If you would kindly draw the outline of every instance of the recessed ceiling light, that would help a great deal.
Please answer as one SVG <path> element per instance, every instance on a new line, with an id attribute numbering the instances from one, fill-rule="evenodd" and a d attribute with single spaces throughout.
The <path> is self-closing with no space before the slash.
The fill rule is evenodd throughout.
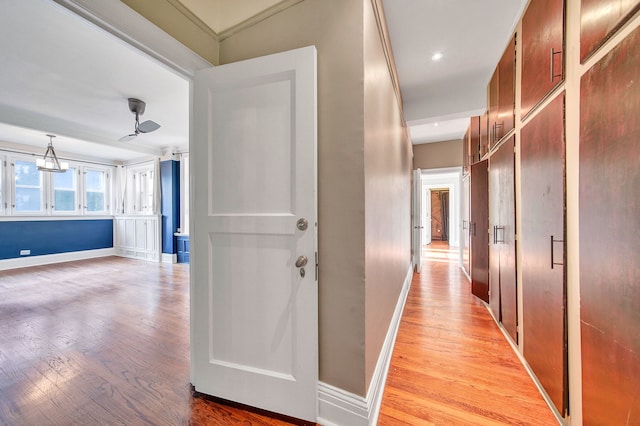
<path id="1" fill-rule="evenodd" d="M 437 122 L 435 122 L 434 125 L 436 127 L 440 124 Z"/>
<path id="2" fill-rule="evenodd" d="M 437 52 L 433 54 L 431 58 L 433 62 L 434 61 L 438 61 L 442 59 L 444 55 L 443 54 L 442 52 Z"/>

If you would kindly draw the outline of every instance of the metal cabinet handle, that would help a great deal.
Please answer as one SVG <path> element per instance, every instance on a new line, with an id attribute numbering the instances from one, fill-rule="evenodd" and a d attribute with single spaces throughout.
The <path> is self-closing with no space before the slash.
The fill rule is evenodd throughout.
<path id="1" fill-rule="evenodd" d="M 560 242 L 564 243 L 564 240 L 555 240 L 552 234 L 550 237 L 550 247 L 551 265 L 551 269 L 554 269 L 554 266 L 562 266 L 565 264 L 563 263 L 559 263 L 554 261 L 554 243 L 560 243 Z"/>
<path id="2" fill-rule="evenodd" d="M 505 243 L 505 239 L 504 237 L 505 231 L 505 227 L 503 226 L 494 226 L 494 236 L 493 241 L 494 239 L 494 244 L 501 244 Z M 500 239 L 498 239 L 498 231 L 502 231 L 502 238 Z"/>
<path id="3" fill-rule="evenodd" d="M 553 82 L 556 77 L 561 78 L 562 78 L 562 71 L 559 75 L 554 73 L 555 69 L 555 55 L 561 55 L 562 51 L 561 50 L 556 52 L 554 48 L 552 47 L 550 51 L 550 82 L 553 83 Z"/>

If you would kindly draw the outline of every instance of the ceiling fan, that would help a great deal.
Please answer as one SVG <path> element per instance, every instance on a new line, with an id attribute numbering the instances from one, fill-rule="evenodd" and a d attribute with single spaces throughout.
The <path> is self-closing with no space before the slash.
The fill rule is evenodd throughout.
<path id="1" fill-rule="evenodd" d="M 128 98 L 128 103 L 130 111 L 135 114 L 135 125 L 134 132 L 119 139 L 119 141 L 124 142 L 130 141 L 141 133 L 149 133 L 154 131 L 162 127 L 157 123 L 150 120 L 145 121 L 141 123 L 139 121 L 139 116 L 143 115 L 146 105 L 144 101 L 134 98 Z"/>

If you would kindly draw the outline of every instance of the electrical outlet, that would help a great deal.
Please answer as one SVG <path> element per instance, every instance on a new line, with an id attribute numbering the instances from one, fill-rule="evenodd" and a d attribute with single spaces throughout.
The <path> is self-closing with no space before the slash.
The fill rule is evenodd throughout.
<path id="1" fill-rule="evenodd" d="M 26 255 L 30 255 L 30 250 L 28 249 L 26 250 L 20 250 L 20 255 L 22 256 Z"/>

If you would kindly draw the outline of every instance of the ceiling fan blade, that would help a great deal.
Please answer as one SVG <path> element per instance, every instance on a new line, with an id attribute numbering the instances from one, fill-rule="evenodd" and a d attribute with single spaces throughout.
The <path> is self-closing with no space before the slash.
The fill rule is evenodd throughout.
<path id="1" fill-rule="evenodd" d="M 143 122 L 138 125 L 137 130 L 142 133 L 147 133 L 152 132 L 160 128 L 161 126 L 153 121 L 149 120 L 148 120 L 144 122 Z"/>
<path id="2" fill-rule="evenodd" d="M 131 134 L 124 136 L 119 139 L 120 142 L 127 142 L 133 140 L 137 135 L 138 134 L 134 133 L 132 134 Z"/>

